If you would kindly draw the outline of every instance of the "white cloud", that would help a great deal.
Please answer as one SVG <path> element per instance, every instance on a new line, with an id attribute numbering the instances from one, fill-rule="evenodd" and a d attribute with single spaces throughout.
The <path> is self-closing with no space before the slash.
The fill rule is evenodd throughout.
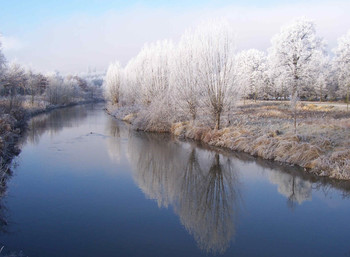
<path id="1" fill-rule="evenodd" d="M 282 25 L 299 16 L 305 16 L 316 21 L 319 34 L 324 37 L 332 49 L 336 44 L 336 39 L 350 29 L 350 19 L 345 10 L 350 10 L 350 3 L 346 1 L 317 3 L 281 5 L 267 8 L 259 7 L 246 7 L 231 5 L 226 7 L 193 9 L 150 8 L 139 6 L 135 6 L 129 9 L 121 11 L 111 11 L 101 16 L 95 16 L 77 15 L 63 21 L 49 22 L 20 38 L 27 44 L 23 45 L 15 40 L 5 52 L 8 59 L 16 58 L 23 63 L 30 63 L 41 71 L 58 70 L 65 72 L 74 72 L 85 71 L 89 67 L 94 67 L 104 70 L 111 61 L 118 60 L 125 65 L 129 59 L 136 55 L 144 43 L 167 38 L 178 40 L 181 34 L 187 27 L 192 26 L 206 19 L 215 18 L 227 18 L 236 29 L 238 38 L 237 49 L 257 48 L 263 50 L 269 47 L 271 37 L 278 32 Z"/>

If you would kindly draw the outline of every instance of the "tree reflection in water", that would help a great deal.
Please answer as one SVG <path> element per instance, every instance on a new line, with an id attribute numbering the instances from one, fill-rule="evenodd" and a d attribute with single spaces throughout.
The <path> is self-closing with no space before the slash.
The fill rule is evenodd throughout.
<path id="1" fill-rule="evenodd" d="M 128 147 L 131 164 L 134 164 L 134 179 L 148 198 L 156 200 L 160 207 L 167 207 L 171 204 L 184 226 L 195 239 L 202 250 L 215 253 L 222 253 L 227 249 L 234 234 L 235 211 L 237 213 L 238 178 L 230 159 L 214 152 L 201 150 L 189 144 L 175 143 L 166 139 L 166 135 L 162 136 L 142 133 L 141 137 L 137 134 L 130 138 Z"/>
<path id="2" fill-rule="evenodd" d="M 174 140 L 168 135 L 137 132 L 116 121 L 112 121 L 108 129 L 110 137 L 109 148 L 110 156 L 119 156 L 121 152 L 125 152 L 130 163 L 133 167 L 133 177 L 137 185 L 143 192 L 147 198 L 157 201 L 159 207 L 167 207 L 172 206 L 175 212 L 179 217 L 182 224 L 198 243 L 199 248 L 205 251 L 215 253 L 223 253 L 228 248 L 235 233 L 235 225 L 241 199 L 240 194 L 240 186 L 239 171 L 235 169 L 233 162 L 246 163 L 253 163 L 256 171 L 264 173 L 271 183 L 277 185 L 278 192 L 286 198 L 287 206 L 293 210 L 297 205 L 312 199 L 312 191 L 322 189 L 326 195 L 329 189 L 335 188 L 341 191 L 346 198 L 350 195 L 350 183 L 322 178 L 309 174 L 296 167 L 292 167 L 254 157 L 243 153 L 229 152 L 191 142 L 181 142 Z M 122 138 L 126 140 L 125 146 L 121 146 Z"/>
<path id="3" fill-rule="evenodd" d="M 113 162 L 118 163 L 120 162 L 121 156 L 121 142 L 120 144 L 121 136 L 121 131 L 120 127 L 114 120 L 110 119 L 108 119 L 106 129 L 106 133 L 111 136 L 107 139 L 107 149 L 109 157 Z"/>
<path id="4" fill-rule="evenodd" d="M 312 199 L 312 190 L 316 188 L 323 189 L 326 195 L 328 189 L 337 188 L 347 197 L 350 191 L 350 183 L 321 178 L 309 174 L 295 167 L 290 167 L 273 162 L 255 158 L 249 155 L 242 153 L 229 152 L 198 144 L 171 140 L 171 136 L 164 134 L 157 134 L 136 132 L 117 122 L 111 122 L 109 148 L 110 156 L 119 156 L 121 151 L 127 151 L 126 155 L 133 168 L 133 177 L 138 186 L 143 192 L 147 198 L 157 201 L 159 207 L 165 207 L 172 206 L 175 212 L 179 217 L 181 222 L 187 230 L 194 238 L 202 250 L 214 253 L 222 253 L 228 248 L 235 233 L 235 226 L 240 199 L 240 185 L 239 172 L 232 163 L 238 161 L 242 163 L 254 163 L 259 171 L 264 172 L 271 183 L 277 185 L 278 192 L 286 198 L 287 206 L 293 210 L 297 205 Z M 125 148 L 120 145 L 121 141 L 120 137 L 125 138 Z M 120 126 L 120 130 L 116 126 Z"/>
<path id="5" fill-rule="evenodd" d="M 28 128 L 25 132 L 25 135 L 21 138 L 19 143 L 23 145 L 27 142 L 29 142 L 37 144 L 44 133 L 50 133 L 52 136 L 63 130 L 64 128 L 77 127 L 81 124 L 83 120 L 87 118 L 88 112 L 94 109 L 94 105 L 92 104 L 90 105 L 83 105 L 77 106 L 70 108 L 65 108 L 54 110 L 51 112 L 41 114 L 30 119 L 28 123 Z"/>
<path id="6" fill-rule="evenodd" d="M 302 178 L 298 177 L 294 174 L 290 174 L 286 173 L 278 172 L 271 170 L 268 176 L 271 183 L 278 185 L 278 192 L 283 195 L 287 198 L 287 205 L 293 210 L 298 202 L 300 206 L 304 201 L 311 200 L 312 187 L 312 183 L 308 181 L 303 180 Z"/>
<path id="7" fill-rule="evenodd" d="M 237 173 L 233 170 L 233 166 L 229 159 L 225 159 L 217 153 L 211 154 L 210 159 L 210 167 L 203 163 L 202 168 L 198 161 L 195 148 L 193 148 L 190 155 L 187 166 L 191 169 L 185 169 L 183 179 L 180 197 L 176 203 L 175 211 L 179 214 L 181 222 L 194 237 L 200 248 L 209 252 L 223 252 L 227 249 L 234 234 L 234 211 L 237 211 L 238 207 L 236 203 L 238 187 Z"/>
<path id="8" fill-rule="evenodd" d="M 251 164 L 253 171 L 248 173 L 261 177 L 261 173 L 266 173 L 265 177 L 273 184 L 277 185 L 278 192 L 284 196 L 288 204 L 293 208 L 307 200 L 311 199 L 313 191 L 321 191 L 325 193 L 337 189 L 346 197 L 350 196 L 350 183 L 345 181 L 338 181 L 314 176 L 291 167 L 253 157 L 245 154 L 219 150 L 192 143 L 171 140 L 170 135 L 164 135 L 136 132 L 110 117 L 106 121 L 107 145 L 110 159 L 117 160 L 125 155 L 133 167 L 133 178 L 137 184 L 148 198 L 156 200 L 160 207 L 172 207 L 183 225 L 198 243 L 199 247 L 205 251 L 216 253 L 223 253 L 229 246 L 234 236 L 240 202 L 241 181 L 247 178 L 243 173 L 236 170 L 235 165 Z M 58 110 L 49 114 L 38 116 L 30 121 L 27 137 L 23 137 L 23 142 L 37 142 L 44 133 L 54 134 L 67 127 L 78 127 L 86 117 L 90 117 L 89 109 L 84 106 Z M 8 226 L 3 197 L 6 193 L 7 184 L 11 176 L 10 169 L 8 173 L 2 173 L 0 192 L 0 232 L 6 231 Z"/>

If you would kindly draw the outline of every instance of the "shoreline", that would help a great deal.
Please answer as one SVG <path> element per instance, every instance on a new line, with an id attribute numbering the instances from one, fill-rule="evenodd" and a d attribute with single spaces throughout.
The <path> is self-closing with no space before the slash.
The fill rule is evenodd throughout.
<path id="1" fill-rule="evenodd" d="M 276 126 L 269 130 L 260 129 L 257 125 L 233 124 L 218 130 L 213 129 L 207 126 L 200 126 L 188 121 L 171 123 L 165 131 L 163 126 L 159 131 L 138 126 L 137 122 L 134 122 L 137 117 L 138 113 L 128 113 L 106 106 L 106 112 L 115 118 L 131 124 L 135 130 L 158 133 L 169 133 L 178 138 L 182 138 L 192 140 L 206 144 L 210 146 L 233 151 L 246 153 L 252 156 L 281 163 L 286 165 L 297 166 L 303 169 L 307 173 L 315 175 L 318 177 L 326 177 L 337 180 L 350 181 L 350 149 L 346 148 L 346 139 L 344 145 L 335 145 L 332 136 L 346 135 L 347 127 L 342 130 L 332 127 L 333 130 L 331 136 L 323 131 L 319 136 L 314 133 L 307 135 L 303 132 L 311 127 L 305 120 L 298 129 L 302 132 L 296 134 L 287 129 L 284 131 L 275 129 Z M 324 133 L 327 136 L 323 137 Z"/>

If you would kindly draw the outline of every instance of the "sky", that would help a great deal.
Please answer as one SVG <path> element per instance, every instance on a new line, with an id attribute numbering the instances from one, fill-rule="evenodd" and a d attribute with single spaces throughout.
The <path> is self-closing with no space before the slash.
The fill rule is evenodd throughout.
<path id="1" fill-rule="evenodd" d="M 16 62 L 41 72 L 58 71 L 64 73 L 74 73 L 85 72 L 89 69 L 105 70 L 111 62 L 118 61 L 124 66 L 132 57 L 136 56 L 144 44 L 164 39 L 171 39 L 176 43 L 180 38 L 182 33 L 188 28 L 209 19 L 227 19 L 232 25 L 237 36 L 237 51 L 253 48 L 265 51 L 270 47 L 271 37 L 280 31 L 281 26 L 289 23 L 298 17 L 306 17 L 315 21 L 318 35 L 325 39 L 330 50 L 336 47 L 337 39 L 350 29 L 350 18 L 348 14 L 350 7 L 350 0 L 320 0 L 316 1 L 258 0 L 235 1 L 219 0 L 176 0 L 157 0 L 153 1 L 117 0 L 0 0 L 0 30 L 3 52 L 9 62 Z"/>

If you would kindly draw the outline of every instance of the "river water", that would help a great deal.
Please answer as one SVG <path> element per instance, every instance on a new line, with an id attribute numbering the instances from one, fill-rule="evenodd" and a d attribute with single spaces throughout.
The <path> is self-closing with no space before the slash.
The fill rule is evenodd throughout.
<path id="1" fill-rule="evenodd" d="M 194 142 L 182 141 L 173 138 L 169 135 L 138 132 L 133 130 L 129 126 L 110 117 L 103 110 L 103 104 L 79 106 L 57 110 L 33 118 L 29 125 L 29 130 L 22 143 L 22 152 L 15 162 L 12 178 L 7 182 L 7 193 L 1 200 L 0 247 L 5 246 L 2 253 L 21 252 L 27 256 L 181 256 L 350 256 L 350 184 L 310 176 L 299 169 L 255 158 L 248 155 L 215 149 Z"/>

